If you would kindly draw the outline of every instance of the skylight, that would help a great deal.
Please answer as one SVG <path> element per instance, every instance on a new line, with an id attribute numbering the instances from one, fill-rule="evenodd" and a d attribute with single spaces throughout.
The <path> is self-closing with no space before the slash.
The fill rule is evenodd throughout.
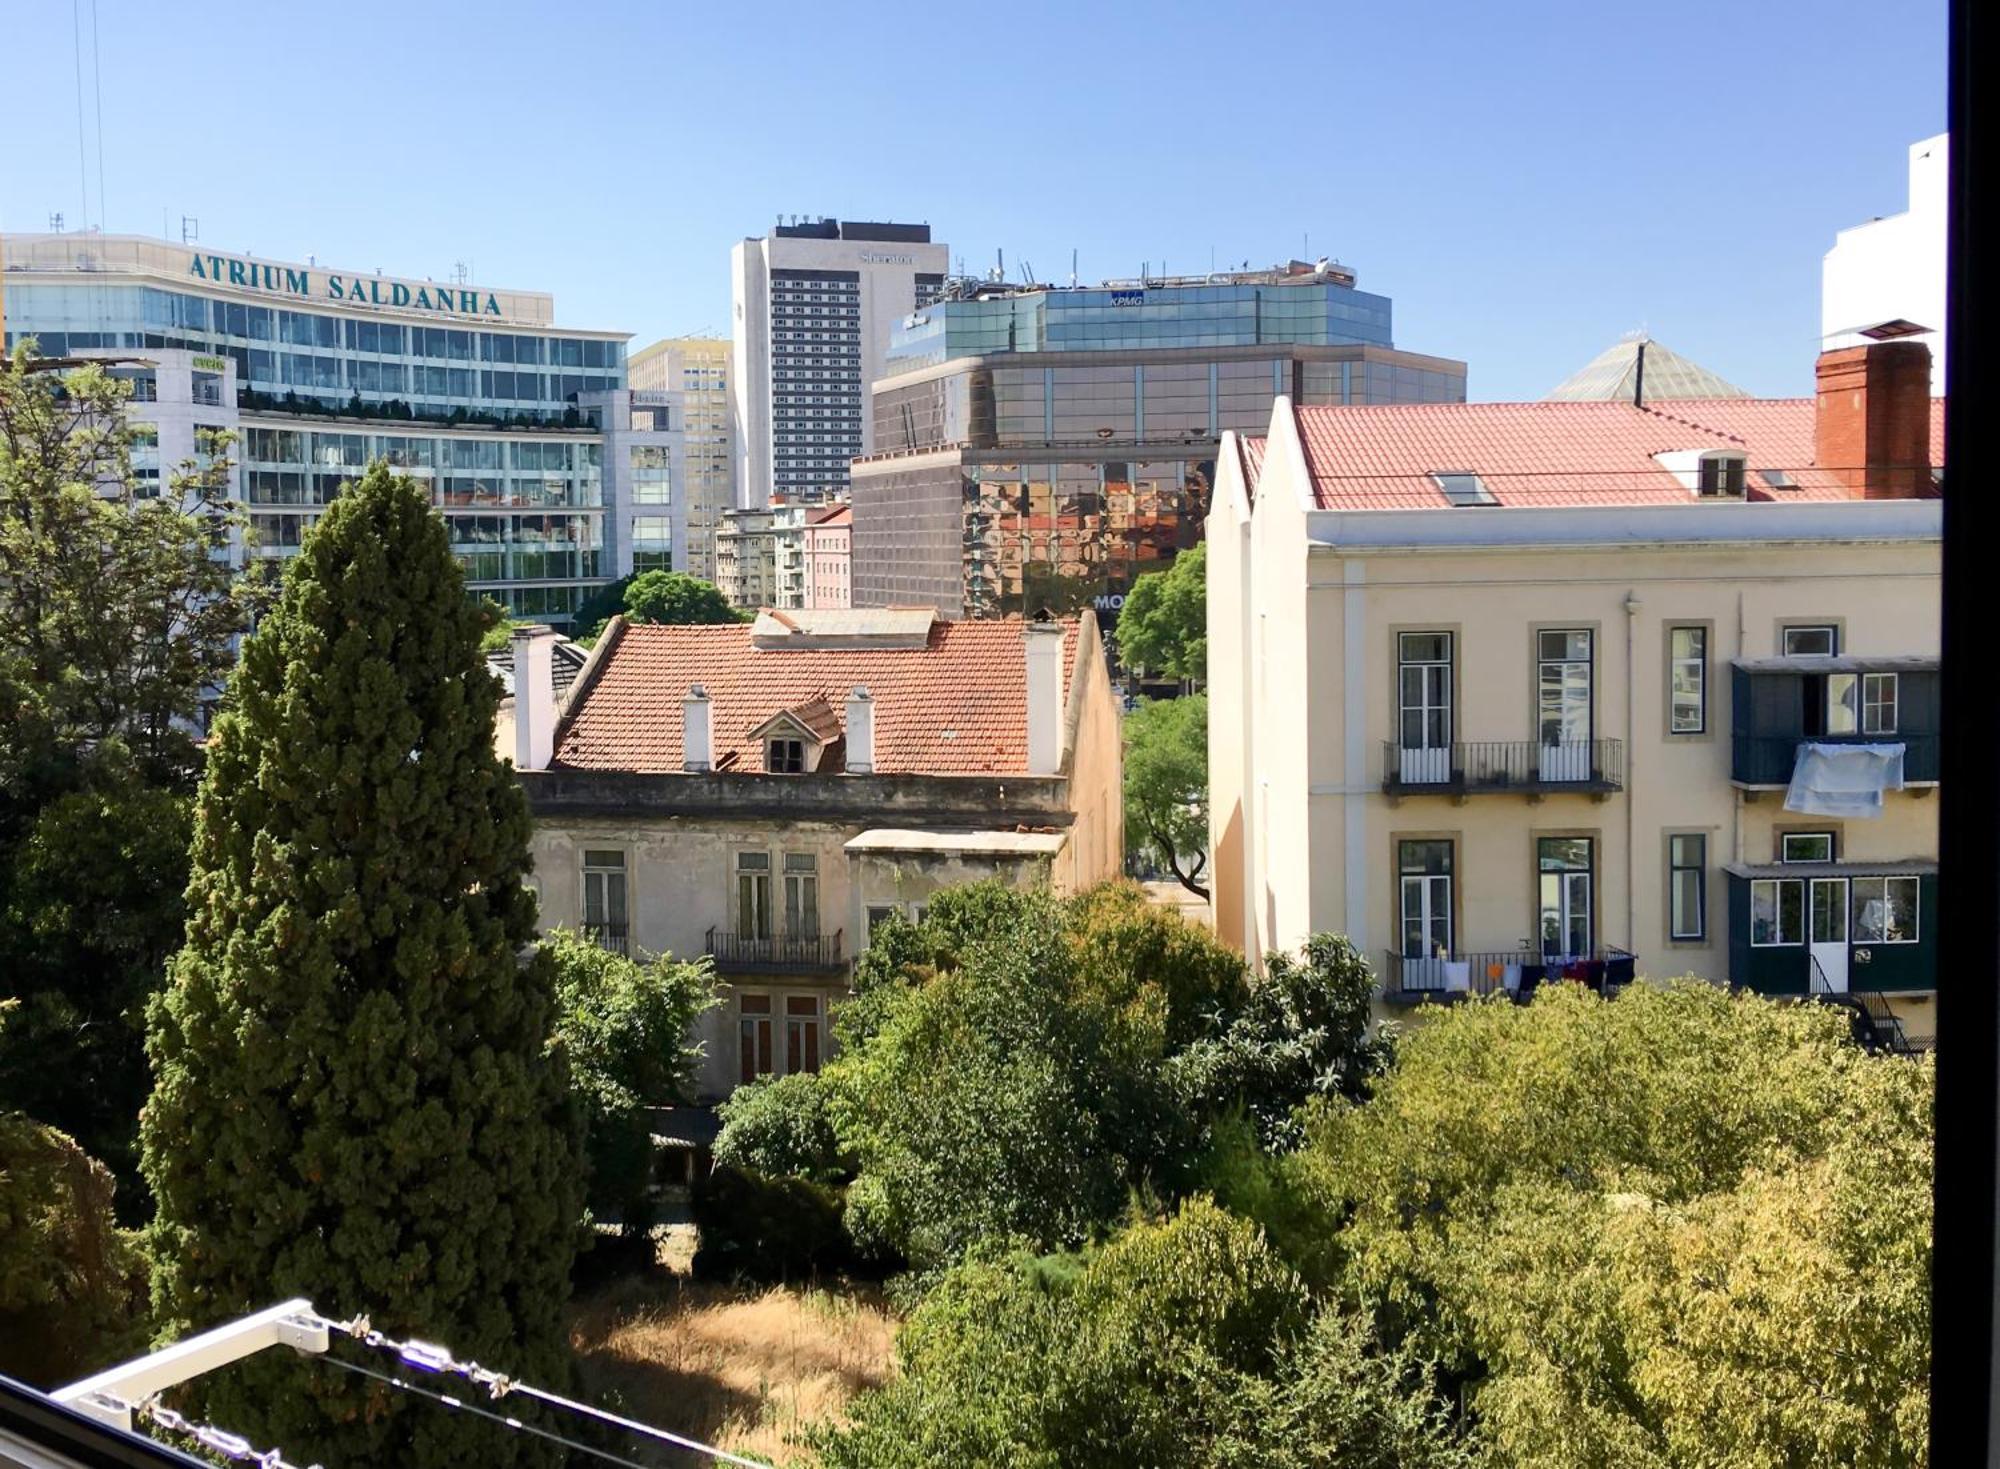
<path id="1" fill-rule="evenodd" d="M 1433 471 L 1430 477 L 1453 506 L 1497 505 L 1498 501 L 1476 472 L 1464 471 Z"/>
<path id="2" fill-rule="evenodd" d="M 1783 469 L 1759 469 L 1756 473 L 1767 487 L 1774 490 L 1794 490 L 1798 488 L 1797 482 Z"/>

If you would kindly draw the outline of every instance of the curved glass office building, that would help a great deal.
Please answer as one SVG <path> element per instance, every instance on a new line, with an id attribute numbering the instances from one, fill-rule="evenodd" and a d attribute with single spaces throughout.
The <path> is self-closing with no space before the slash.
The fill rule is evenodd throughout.
<path id="1" fill-rule="evenodd" d="M 143 238 L 80 234 L 7 237 L 4 308 L 6 346 L 32 336 L 45 357 L 107 357 L 134 385 L 133 420 L 149 429 L 162 465 L 193 456 L 196 428 L 235 431 L 240 492 L 253 520 L 251 555 L 288 555 L 326 504 L 376 458 L 430 483 L 472 584 L 519 614 L 564 621 L 592 587 L 629 570 L 635 529 L 685 556 L 673 533 L 682 450 L 675 393 L 632 394 L 626 382 L 626 334 L 556 327 L 551 295 L 266 261 Z"/>

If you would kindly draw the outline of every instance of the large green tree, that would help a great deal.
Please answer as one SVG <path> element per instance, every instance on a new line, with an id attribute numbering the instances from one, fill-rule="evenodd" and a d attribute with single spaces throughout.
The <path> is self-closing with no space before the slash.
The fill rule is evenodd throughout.
<path id="1" fill-rule="evenodd" d="M 1852 1045 L 1840 1012 L 1739 997 L 1693 981 L 1660 989 L 1635 985 L 1607 1003 L 1574 986 L 1552 986 L 1527 1008 L 1499 1001 L 1461 1006 L 1411 1033 L 1368 1103 L 1323 1103 L 1308 1146 L 1286 1163 L 1321 1220 L 1316 1230 L 1289 1229 L 1312 1277 L 1332 1280 L 1373 1310 L 1385 1334 L 1440 1356 L 1463 1387 L 1495 1463 L 1529 1466 L 1600 1464 L 1645 1469 L 1840 1463 L 1884 1468 L 1923 1464 L 1927 1418 L 1933 1073 L 1930 1063 L 1868 1056 Z"/>
<path id="2" fill-rule="evenodd" d="M 715 585 L 687 573 L 653 570 L 635 576 L 625 590 L 624 605 L 628 620 L 637 624 L 666 625 L 703 625 L 736 623 L 746 620 L 744 614 L 731 607 Z"/>
<path id="3" fill-rule="evenodd" d="M 212 737 L 198 800 L 186 942 L 150 1015 L 149 1051 L 158 1080 L 141 1124 L 145 1172 L 156 1196 L 154 1297 L 163 1332 L 174 1336 L 297 1293 L 333 1315 L 365 1313 L 386 1332 L 424 1338 L 531 1379 L 560 1382 L 567 1362 L 561 1321 L 581 1215 L 574 1116 L 558 1049 L 551 964 L 535 952 L 526 799 L 492 746 L 497 690 L 478 653 L 484 617 L 467 595 L 443 525 L 421 487 L 377 464 L 327 511 L 287 570 L 279 603 L 248 641 Z M 307 1371 L 279 1356 L 203 1383 L 208 1408 L 237 1430 L 303 1458 L 442 1466 L 533 1457 L 518 1441 L 344 1375 Z"/>
<path id="4" fill-rule="evenodd" d="M 1127 849 L 1146 849 L 1167 865 L 1184 888 L 1203 899 L 1210 895 L 1201 881 L 1208 854 L 1207 696 L 1195 694 L 1173 699 L 1147 702 L 1125 717 L 1123 775 Z"/>
<path id="5" fill-rule="evenodd" d="M 1118 653 L 1125 666 L 1158 677 L 1197 684 L 1206 678 L 1205 542 L 1179 554 L 1167 569 L 1138 577 L 1121 608 L 1117 629 Z"/>
<path id="6" fill-rule="evenodd" d="M 202 458 L 168 468 L 164 494 L 136 479 L 124 414 L 129 388 L 94 365 L 60 371 L 36 360 L 25 342 L 0 364 L 0 997 L 22 1001 L 0 1044 L 0 1106 L 16 1106 L 72 1135 L 128 1183 L 118 1200 L 128 1217 L 143 1208 L 136 1180 L 136 1115 L 145 1095 L 144 1009 L 182 932 L 187 843 L 201 709 L 234 660 L 232 641 L 257 601 L 255 585 L 236 580 L 222 551 L 243 522 L 228 499 L 228 437 L 205 435 Z"/>

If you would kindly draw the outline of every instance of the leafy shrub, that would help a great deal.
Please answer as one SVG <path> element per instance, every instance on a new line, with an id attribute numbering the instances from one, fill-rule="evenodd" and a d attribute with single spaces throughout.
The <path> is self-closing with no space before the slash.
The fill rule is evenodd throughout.
<path id="1" fill-rule="evenodd" d="M 693 1264 L 694 1274 L 704 1279 L 793 1280 L 858 1266 L 843 1224 L 843 1201 L 838 1190 L 798 1177 L 768 1177 L 737 1167 L 719 1166 L 692 1187 L 690 1208 L 700 1236 Z"/>
<path id="2" fill-rule="evenodd" d="M 591 1170 L 586 1199 L 593 1209 L 616 1211 L 626 1232 L 641 1232 L 650 1222 L 649 1188 L 653 1162 L 650 1129 L 640 1108 L 682 1100 L 702 1048 L 689 1039 L 696 1018 L 715 1003 L 714 981 L 706 962 L 680 963 L 663 956 L 641 961 L 615 953 L 570 930 L 555 930 L 545 937 L 542 947 L 552 962 L 557 1010 L 554 1044 L 567 1055 L 573 1092 L 581 1101 L 587 1124 L 587 1155 Z"/>
<path id="3" fill-rule="evenodd" d="M 0 1372 L 48 1387 L 77 1379 L 144 1348 L 146 1284 L 143 1259 L 132 1239 L 116 1227 L 111 1210 L 114 1182 L 110 1172 L 64 1134 L 14 1113 L 0 1113 Z"/>
<path id="4" fill-rule="evenodd" d="M 795 1073 L 742 1085 L 716 1109 L 723 1125 L 712 1151 L 717 1163 L 771 1176 L 796 1176 L 831 1185 L 846 1177 L 824 1090 L 816 1073 Z"/>

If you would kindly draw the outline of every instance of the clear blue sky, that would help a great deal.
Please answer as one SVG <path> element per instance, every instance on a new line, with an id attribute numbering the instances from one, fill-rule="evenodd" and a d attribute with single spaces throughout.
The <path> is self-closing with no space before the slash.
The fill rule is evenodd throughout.
<path id="1" fill-rule="evenodd" d="M 1679 0 L 1651 5 L 1435 0 L 1422 4 L 1042 4 L 662 5 L 514 0 L 218 7 L 98 0 L 104 197 L 99 199 L 90 0 L 80 0 L 91 220 L 114 232 L 157 233 L 194 214 L 207 247 L 443 279 L 462 258 L 481 283 L 554 291 L 560 322 L 657 336 L 728 328 L 728 247 L 785 212 L 929 222 L 970 268 L 1028 260 L 1042 279 L 1066 276 L 1073 247 L 1086 281 L 1163 262 L 1172 271 L 1325 252 L 1358 269 L 1362 286 L 1394 297 L 1397 345 L 1469 360 L 1474 398 L 1535 397 L 1635 326 L 1759 394 L 1806 392 L 1817 342 L 1819 264 L 1837 229 L 1904 207 L 1906 145 L 1944 128 L 1944 0 Z M 0 55 L 16 103 L 0 153 L 0 230 L 42 230 L 51 211 L 82 219 L 71 3 L 7 4 Z"/>

